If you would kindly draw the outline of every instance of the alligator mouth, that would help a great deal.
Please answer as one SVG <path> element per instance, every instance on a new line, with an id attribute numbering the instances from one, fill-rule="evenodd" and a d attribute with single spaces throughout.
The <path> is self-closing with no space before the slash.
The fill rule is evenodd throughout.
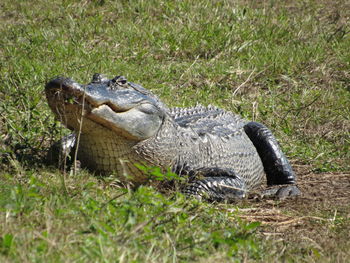
<path id="1" fill-rule="evenodd" d="M 65 107 L 72 106 L 76 106 L 79 108 L 84 109 L 85 113 L 84 115 L 90 113 L 94 110 L 102 106 L 108 106 L 113 112 L 118 113 L 122 113 L 127 111 L 130 109 L 123 109 L 113 104 L 107 100 L 105 101 L 97 101 L 87 94 L 86 89 L 86 85 L 81 85 L 68 78 L 58 78 L 48 82 L 45 88 L 48 100 L 56 106 L 60 104 Z"/>
<path id="2" fill-rule="evenodd" d="M 99 125 L 129 140 L 142 140 L 148 138 L 157 132 L 163 120 L 163 115 L 155 104 L 158 100 L 149 99 L 147 95 L 140 93 L 135 87 L 113 85 L 112 81 L 95 82 L 85 85 L 81 85 L 70 79 L 59 77 L 47 83 L 45 89 L 47 99 L 50 107 L 57 117 L 69 129 L 82 132 L 86 134 L 91 133 L 96 133 L 95 124 Z"/>
<path id="3" fill-rule="evenodd" d="M 76 130 L 84 128 L 84 123 L 79 120 L 82 118 L 86 118 L 93 122 L 102 126 L 109 130 L 113 130 L 127 138 L 135 138 L 132 136 L 120 129 L 113 120 L 116 116 L 125 114 L 132 109 L 119 108 L 106 99 L 95 100 L 92 95 L 97 96 L 98 92 L 95 93 L 91 88 L 87 91 L 88 85 L 81 85 L 71 80 L 71 79 L 58 78 L 49 82 L 45 87 L 46 95 L 48 99 L 49 105 L 55 114 L 65 123 L 66 127 L 72 130 Z M 88 132 L 89 128 L 84 132 Z M 80 126 L 82 122 L 83 126 Z M 108 119 L 108 117 L 113 119 Z"/>

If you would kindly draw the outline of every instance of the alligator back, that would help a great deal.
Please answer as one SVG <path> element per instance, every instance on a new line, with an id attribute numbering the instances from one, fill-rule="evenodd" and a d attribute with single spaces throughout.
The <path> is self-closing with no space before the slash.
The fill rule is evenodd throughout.
<path id="1" fill-rule="evenodd" d="M 230 169 L 234 171 L 236 175 L 242 178 L 248 190 L 260 185 L 264 180 L 265 176 L 263 164 L 254 145 L 244 131 L 244 127 L 247 122 L 239 116 L 234 114 L 212 106 L 205 107 L 200 105 L 193 108 L 175 108 L 171 109 L 170 113 L 175 122 L 179 125 L 179 140 L 183 141 L 183 145 L 181 148 L 182 153 L 179 157 L 178 166 L 186 172 L 193 170 L 205 168 L 213 168 Z"/>

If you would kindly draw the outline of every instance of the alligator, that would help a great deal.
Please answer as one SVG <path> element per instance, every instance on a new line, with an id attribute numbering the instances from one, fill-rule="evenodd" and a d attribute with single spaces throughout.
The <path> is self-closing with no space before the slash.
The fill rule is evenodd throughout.
<path id="1" fill-rule="evenodd" d="M 262 124 L 245 120 L 240 116 L 211 105 L 207 106 L 198 105 L 191 108 L 169 108 L 154 94 L 140 85 L 130 82 L 122 75 L 111 79 L 96 73 L 89 84 L 82 85 L 69 78 L 57 77 L 46 84 L 45 91 L 49 106 L 59 121 L 74 133 L 60 140 L 61 150 L 67 154 L 75 147 L 81 166 L 100 174 L 116 174 L 121 182 L 130 183 L 136 187 L 149 182 L 150 178 L 138 164 L 150 167 L 160 167 L 164 172 L 168 169 L 182 178 L 187 178 L 187 182 L 182 191 L 187 195 L 200 199 L 219 201 L 232 201 L 246 197 L 249 193 L 265 182 L 272 188 L 265 191 L 266 195 L 284 197 L 300 195 L 300 191 L 296 185 L 296 178 L 291 166 L 271 131 Z"/>

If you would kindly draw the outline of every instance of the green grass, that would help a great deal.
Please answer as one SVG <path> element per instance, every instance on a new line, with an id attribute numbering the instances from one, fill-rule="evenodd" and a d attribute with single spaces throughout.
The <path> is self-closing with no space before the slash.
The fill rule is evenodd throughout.
<path id="1" fill-rule="evenodd" d="M 259 224 L 253 223 L 245 223 L 239 220 L 234 222 L 235 214 L 223 211 L 219 211 L 209 205 L 194 202 L 188 202 L 182 195 L 178 194 L 168 198 L 148 187 L 141 187 L 135 192 L 120 191 L 110 187 L 107 181 L 102 182 L 87 174 L 81 174 L 75 177 L 69 177 L 66 183 L 68 193 L 62 188 L 58 176 L 49 172 L 42 171 L 39 177 L 37 173 L 27 174 L 28 181 L 24 184 L 18 184 L 3 190 L 6 197 L 2 198 L 6 212 L 2 218 L 0 247 L 1 257 L 6 260 L 15 258 L 18 262 L 27 261 L 61 262 L 68 261 L 113 261 L 118 260 L 126 262 L 147 260 L 164 261 L 171 261 L 175 259 L 192 260 L 207 255 L 209 251 L 221 253 L 225 256 L 240 255 L 248 253 L 255 257 L 259 258 L 259 249 L 256 245 L 253 234 Z M 2 176 L 2 181 L 11 181 L 6 176 Z"/>
<path id="2" fill-rule="evenodd" d="M 15 1 L 3 0 L 0 4 L 0 158 L 0 260 L 20 262 L 27 261 L 156 261 L 200 261 L 208 257 L 213 260 L 234 260 L 263 261 L 271 258 L 293 260 L 317 260 L 317 255 L 310 248 L 292 247 L 283 254 L 277 253 L 262 236 L 255 234 L 257 225 L 240 221 L 236 215 L 210 205 L 188 200 L 177 194 L 163 196 L 149 187 L 143 187 L 134 193 L 128 192 L 120 198 L 112 199 L 122 191 L 110 186 L 108 179 L 100 179 L 83 172 L 74 177 L 68 175 L 64 183 L 60 173 L 43 166 L 43 157 L 50 144 L 67 132 L 54 119 L 46 103 L 43 87 L 48 80 L 58 75 L 70 76 L 82 83 L 89 81 L 93 73 L 98 72 L 113 76 L 121 74 L 158 94 L 170 106 L 190 106 L 196 103 L 213 104 L 263 123 L 272 129 L 293 163 L 310 165 L 315 172 L 350 172 L 350 68 L 349 5 L 339 1 L 267 1 L 260 3 L 253 1 L 218 1 L 214 0 L 184 1 L 139 0 L 135 1 L 72 1 Z M 325 258 L 332 261 L 331 251 Z"/>

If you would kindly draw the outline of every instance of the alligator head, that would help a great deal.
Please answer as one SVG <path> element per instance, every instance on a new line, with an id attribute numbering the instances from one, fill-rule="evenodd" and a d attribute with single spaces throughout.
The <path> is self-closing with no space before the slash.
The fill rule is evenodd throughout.
<path id="1" fill-rule="evenodd" d="M 141 141 L 154 136 L 161 126 L 167 110 L 157 97 L 147 90 L 136 84 L 129 82 L 122 76 L 118 76 L 112 79 L 108 79 L 100 74 L 94 74 L 92 82 L 86 85 L 79 84 L 71 79 L 59 77 L 54 79 L 47 83 L 45 90 L 49 105 L 56 116 L 66 127 L 72 130 L 77 131 L 81 130 L 82 133 L 88 134 L 94 126 L 88 125 L 91 121 L 113 131 L 117 134 L 131 140 Z"/>

